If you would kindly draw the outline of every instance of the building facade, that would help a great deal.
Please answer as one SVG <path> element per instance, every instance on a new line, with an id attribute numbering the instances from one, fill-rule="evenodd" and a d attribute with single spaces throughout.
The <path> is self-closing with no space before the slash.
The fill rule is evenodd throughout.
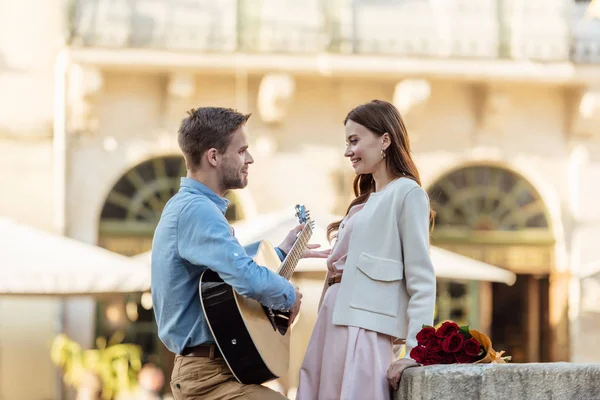
<path id="1" fill-rule="evenodd" d="M 184 169 L 176 141 L 177 126 L 189 108 L 208 105 L 232 107 L 254 114 L 249 121 L 250 149 L 255 159 L 248 188 L 229 195 L 233 205 L 227 217 L 234 221 L 303 203 L 316 212 L 343 214 L 351 196 L 352 169 L 344 156 L 343 117 L 356 105 L 377 98 L 395 102 L 406 120 L 418 168 L 438 215 L 431 243 L 520 274 L 514 286 L 493 283 L 438 281 L 437 320 L 451 319 L 481 327 L 492 335 L 495 347 L 507 350 L 516 361 L 599 361 L 600 354 L 592 354 L 584 346 L 593 334 L 580 324 L 580 316 L 597 313 L 586 309 L 579 278 L 597 258 L 595 238 L 600 236 L 600 211 L 594 207 L 600 171 L 600 23 L 592 2 L 562 0 L 521 2 L 507 0 L 463 1 L 254 1 L 79 0 L 66 3 L 62 9 L 38 0 L 2 5 L 0 45 L 0 172 L 2 215 L 131 256 L 149 250 L 154 227 L 166 200 L 175 192 Z M 157 339 L 151 309 L 140 293 L 117 297 L 58 300 L 0 298 L 0 393 L 7 398 L 56 398 L 56 375 L 47 356 L 56 318 L 62 318 L 67 334 L 90 347 L 96 337 L 125 328 L 129 340 L 141 343 L 151 359 L 168 366 L 169 356 Z M 33 363 L 40 366 L 40 382 L 25 388 L 17 382 Z M 319 293 L 321 274 L 300 275 L 313 299 Z M 293 368 L 298 368 L 307 338 L 303 338 L 294 353 Z M 30 346 L 16 346 L 24 329 L 31 335 Z M 17 21 L 30 21 L 22 36 Z M 294 387 L 297 379 L 292 372 L 285 386 Z M 308 333 L 314 314 L 306 317 Z M 33 6 L 40 14 L 28 15 Z M 24 317 L 43 313 L 43 318 Z"/>

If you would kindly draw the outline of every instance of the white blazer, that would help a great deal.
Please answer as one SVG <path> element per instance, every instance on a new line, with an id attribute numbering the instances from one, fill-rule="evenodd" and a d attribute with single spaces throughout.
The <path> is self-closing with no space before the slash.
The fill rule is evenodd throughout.
<path id="1" fill-rule="evenodd" d="M 396 339 L 406 339 L 406 358 L 410 358 L 410 351 L 417 345 L 416 336 L 423 324 L 433 325 L 436 290 L 434 269 L 429 254 L 429 200 L 425 191 L 414 181 L 408 178 L 399 178 L 390 183 L 380 191 L 372 193 L 361 211 L 356 215 L 348 253 L 333 315 L 333 323 L 337 325 L 355 326 L 389 335 Z"/>

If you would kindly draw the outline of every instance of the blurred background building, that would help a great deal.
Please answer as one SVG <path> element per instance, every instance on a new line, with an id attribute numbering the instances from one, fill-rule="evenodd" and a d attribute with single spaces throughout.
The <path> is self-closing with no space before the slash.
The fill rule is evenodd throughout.
<path id="1" fill-rule="evenodd" d="M 599 290 L 600 183 L 600 8 L 598 1 L 548 0 L 77 0 L 22 0 L 0 2 L 0 216 L 129 256 L 147 253 L 163 205 L 176 192 L 185 168 L 176 143 L 176 130 L 187 109 L 200 106 L 227 106 L 254 113 L 249 122 L 251 150 L 255 158 L 248 188 L 228 195 L 233 204 L 226 215 L 231 222 L 263 221 L 275 211 L 293 215 L 293 205 L 300 202 L 325 219 L 316 220 L 325 227 L 331 215 L 342 215 L 351 197 L 352 170 L 344 156 L 343 117 L 356 105 L 377 98 L 395 102 L 405 118 L 422 178 L 438 214 L 432 244 L 518 274 L 513 286 L 487 279 L 438 279 L 437 320 L 452 319 L 490 332 L 495 348 L 507 350 L 515 362 L 548 361 L 600 361 L 600 350 L 589 348 L 600 326 Z M 51 341 L 60 330 L 86 347 L 92 347 L 96 337 L 125 331 L 126 341 L 141 344 L 145 358 L 169 373 L 172 357 L 158 340 L 148 293 L 137 292 L 111 295 L 66 297 L 0 296 L 0 400 L 56 399 L 63 393 L 49 357 Z M 297 279 L 307 294 L 289 375 L 282 385 L 293 388 L 316 311 L 325 268 L 298 272 Z M 0 255 L 0 269 L 11 269 Z"/>

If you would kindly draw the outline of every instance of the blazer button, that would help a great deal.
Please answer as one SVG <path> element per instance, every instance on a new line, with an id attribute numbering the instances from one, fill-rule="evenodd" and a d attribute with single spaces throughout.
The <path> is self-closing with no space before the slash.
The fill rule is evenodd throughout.
<path id="1" fill-rule="evenodd" d="M 176 386 L 177 389 L 180 389 L 181 388 L 179 383 L 177 383 Z"/>

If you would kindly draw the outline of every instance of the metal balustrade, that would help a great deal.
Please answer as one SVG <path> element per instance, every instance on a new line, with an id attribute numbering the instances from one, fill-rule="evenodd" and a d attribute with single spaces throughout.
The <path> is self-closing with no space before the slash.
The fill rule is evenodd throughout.
<path id="1" fill-rule="evenodd" d="M 541 61 L 572 61 L 578 63 L 600 63 L 600 15 L 593 15 L 588 1 L 554 0 L 479 0 L 475 2 L 466 0 L 218 0 L 72 0 L 69 9 L 69 41 L 72 45 L 115 48 L 144 48 L 199 52 L 229 52 L 305 54 L 309 53 L 376 54 L 409 57 L 534 60 Z"/>

